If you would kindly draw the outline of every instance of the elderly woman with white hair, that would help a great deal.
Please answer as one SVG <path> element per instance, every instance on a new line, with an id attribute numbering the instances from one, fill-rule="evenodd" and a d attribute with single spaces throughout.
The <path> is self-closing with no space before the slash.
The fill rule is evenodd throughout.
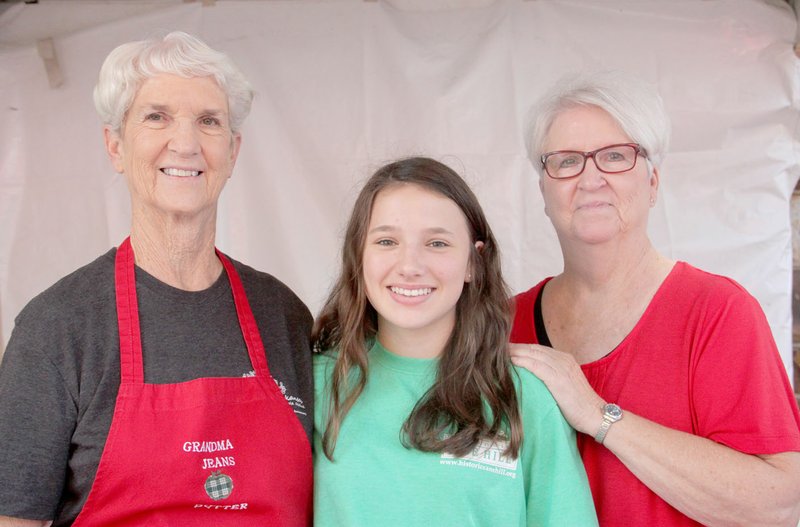
<path id="1" fill-rule="evenodd" d="M 131 235 L 119 246 L 66 277 L 30 302 L 18 316 L 0 371 L 0 461 L 5 481 L 0 487 L 0 525 L 150 526 L 161 525 L 251 525 L 308 526 L 311 520 L 312 472 L 310 437 L 313 416 L 309 337 L 312 319 L 306 306 L 279 280 L 232 260 L 214 248 L 218 198 L 233 169 L 241 143 L 240 126 L 250 110 L 253 89 L 228 57 L 186 33 L 174 32 L 162 38 L 121 44 L 105 59 L 95 91 L 95 104 L 103 120 L 106 149 L 115 169 L 124 175 L 130 191 L 132 214 Z"/>
<path id="2" fill-rule="evenodd" d="M 648 213 L 657 201 L 660 177 L 659 166 L 668 144 L 669 122 L 659 96 L 649 85 L 628 76 L 610 73 L 577 76 L 556 86 L 537 107 L 529 145 L 530 157 L 539 172 L 546 213 L 557 233 L 565 262 L 562 273 L 517 296 L 512 343 L 513 361 L 528 368 L 546 383 L 568 421 L 578 432 L 578 444 L 588 475 L 601 526 L 774 525 L 797 526 L 800 508 L 800 416 L 765 316 L 756 300 L 733 280 L 697 269 L 685 262 L 668 260 L 653 247 L 647 235 Z"/>

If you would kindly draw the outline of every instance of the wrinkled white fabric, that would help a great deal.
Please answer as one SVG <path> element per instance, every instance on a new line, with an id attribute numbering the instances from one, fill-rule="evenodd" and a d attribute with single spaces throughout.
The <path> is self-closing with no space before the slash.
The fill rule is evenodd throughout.
<path id="1" fill-rule="evenodd" d="M 501 243 L 508 282 L 517 293 L 562 268 L 556 236 L 544 213 L 536 175 L 525 153 L 523 132 L 529 107 L 562 73 L 582 68 L 629 69 L 659 87 L 673 121 L 672 147 L 662 167 L 659 198 L 650 218 L 651 239 L 665 255 L 738 280 L 757 297 L 766 312 L 788 370 L 791 362 L 791 242 L 789 200 L 797 178 L 798 70 L 793 48 L 797 20 L 788 5 L 748 0 L 679 0 L 643 2 L 639 0 L 512 0 L 453 2 L 384 1 L 343 0 L 336 1 L 217 0 L 213 5 L 167 3 L 121 14 L 118 6 L 76 1 L 13 6 L 0 19 L 0 35 L 21 34 L 33 11 L 52 25 L 53 16 L 84 21 L 75 30 L 53 37 L 65 84 L 52 90 L 34 43 L 16 46 L 0 37 L 0 281 L 0 344 L 8 340 L 16 314 L 30 298 L 60 277 L 122 241 L 129 228 L 129 202 L 124 180 L 108 163 L 91 94 L 102 60 L 115 45 L 160 31 L 178 29 L 192 32 L 233 57 L 259 92 L 244 129 L 240 158 L 220 204 L 217 245 L 238 259 L 280 277 L 317 311 L 335 274 L 343 224 L 361 182 L 378 166 L 399 156 L 421 154 L 439 158 L 464 175 L 480 197 Z"/>

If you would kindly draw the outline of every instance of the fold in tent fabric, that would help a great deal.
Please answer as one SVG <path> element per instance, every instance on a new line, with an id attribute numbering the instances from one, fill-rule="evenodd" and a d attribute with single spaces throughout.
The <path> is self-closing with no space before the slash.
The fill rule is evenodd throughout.
<path id="1" fill-rule="evenodd" d="M 544 211 L 536 174 L 526 157 L 524 131 L 530 106 L 561 74 L 582 69 L 624 69 L 658 86 L 673 121 L 672 146 L 661 169 L 660 196 L 649 223 L 653 243 L 666 255 L 736 279 L 755 295 L 765 310 L 788 370 L 791 363 L 791 257 L 790 196 L 797 180 L 798 68 L 793 49 L 797 23 L 791 8 L 779 2 L 674 0 L 668 1 L 517 0 L 455 2 L 218 0 L 209 4 L 167 2 L 122 12 L 125 3 L 59 2 L 13 6 L 0 17 L 0 96 L 4 118 L 0 123 L 0 344 L 8 342 L 14 317 L 29 299 L 59 278 L 120 242 L 129 229 L 129 202 L 124 180 L 113 170 L 104 153 L 100 123 L 90 97 L 102 61 L 112 48 L 123 42 L 177 29 L 193 33 L 232 56 L 258 90 L 253 110 L 244 127 L 241 155 L 220 203 L 217 245 L 234 257 L 285 280 L 314 310 L 318 309 L 335 274 L 343 224 L 361 182 L 382 163 L 407 155 L 428 155 L 444 161 L 465 176 L 480 197 L 502 246 L 506 277 L 516 293 L 561 269 L 560 248 Z M 35 42 L 13 45 L 8 35 L 23 35 L 34 15 L 52 28 L 53 50 L 64 82 L 52 89 Z"/>

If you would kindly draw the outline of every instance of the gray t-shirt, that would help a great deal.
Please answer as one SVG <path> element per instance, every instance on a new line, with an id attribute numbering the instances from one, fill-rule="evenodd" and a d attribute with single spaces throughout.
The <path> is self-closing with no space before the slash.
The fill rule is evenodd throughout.
<path id="1" fill-rule="evenodd" d="M 33 519 L 55 519 L 54 526 L 70 525 L 81 510 L 92 485 L 110 426 L 120 381 L 119 343 L 114 284 L 115 248 L 91 263 L 69 275 L 32 300 L 18 316 L 0 368 L 0 469 L 3 481 L 0 485 L 0 515 Z M 203 377 L 226 377 L 248 375 L 253 373 L 238 321 L 227 275 L 223 272 L 217 281 L 205 291 L 189 292 L 168 286 L 136 267 L 136 282 L 142 339 L 145 382 L 156 384 L 182 382 Z M 293 292 L 274 277 L 233 261 L 240 275 L 266 350 L 270 372 L 293 408 L 310 439 L 313 425 L 313 388 L 309 337 L 312 321 L 309 310 Z"/>

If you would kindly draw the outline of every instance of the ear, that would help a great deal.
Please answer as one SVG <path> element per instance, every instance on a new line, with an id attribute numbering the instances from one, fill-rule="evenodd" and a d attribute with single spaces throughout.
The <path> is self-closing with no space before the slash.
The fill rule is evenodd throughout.
<path id="1" fill-rule="evenodd" d="M 473 261 L 471 257 L 467 268 L 464 283 L 468 283 L 472 281 L 473 269 Z M 475 241 L 474 246 L 477 253 L 481 252 L 484 246 L 484 242 L 480 241 Z"/>
<path id="2" fill-rule="evenodd" d="M 241 144 L 241 134 L 238 132 L 234 132 L 232 138 L 232 149 L 230 161 L 231 163 L 231 168 L 234 166 L 237 160 Z M 230 178 L 233 172 L 231 169 L 229 177 Z"/>
<path id="3" fill-rule="evenodd" d="M 103 129 L 105 147 L 110 160 L 115 170 L 119 173 L 124 173 L 124 154 L 122 146 L 122 140 L 119 133 L 112 130 L 110 126 L 106 125 Z"/>
<path id="4" fill-rule="evenodd" d="M 543 199 L 545 194 L 544 189 L 544 185 L 543 180 L 545 176 L 541 175 L 539 177 L 538 183 L 541 195 L 542 195 Z M 544 200 L 545 205 L 544 206 L 544 212 L 547 217 L 549 217 L 549 214 L 546 202 L 546 200 Z"/>
<path id="5" fill-rule="evenodd" d="M 657 197 L 659 184 L 660 180 L 660 176 L 657 168 L 653 167 L 652 172 L 650 178 L 650 199 L 651 203 L 655 203 Z"/>

